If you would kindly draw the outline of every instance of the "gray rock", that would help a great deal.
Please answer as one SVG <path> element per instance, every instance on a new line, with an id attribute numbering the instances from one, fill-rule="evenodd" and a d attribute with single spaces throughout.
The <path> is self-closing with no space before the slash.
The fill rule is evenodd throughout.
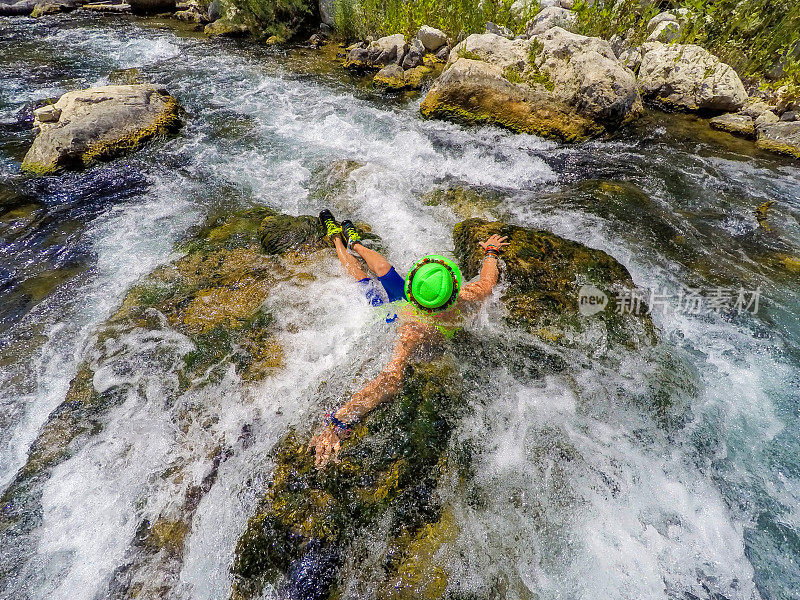
<path id="1" fill-rule="evenodd" d="M 437 29 L 425 25 L 420 28 L 416 38 L 421 42 L 425 50 L 429 52 L 435 52 L 447 43 L 447 37 L 443 32 Z"/>
<path id="2" fill-rule="evenodd" d="M 748 115 L 754 119 L 759 117 L 765 112 L 771 110 L 771 108 L 764 100 L 756 99 L 751 101 L 742 109 L 741 113 Z"/>
<path id="3" fill-rule="evenodd" d="M 792 122 L 797 121 L 800 114 L 796 111 L 787 111 L 780 115 L 780 120 L 783 122 Z"/>
<path id="4" fill-rule="evenodd" d="M 447 61 L 449 57 L 450 51 L 449 46 L 445 45 L 440 48 L 435 54 L 436 58 L 442 61 Z"/>
<path id="5" fill-rule="evenodd" d="M 11 4 L 0 4 L 0 16 L 26 16 L 31 14 L 36 4 L 35 0 L 19 0 L 21 1 Z"/>
<path id="6" fill-rule="evenodd" d="M 210 21 L 215 21 L 223 16 L 223 8 L 221 0 L 211 0 L 208 6 L 207 14 Z"/>
<path id="7" fill-rule="evenodd" d="M 709 123 L 712 128 L 750 139 L 755 139 L 756 132 L 754 120 L 751 116 L 741 113 L 726 113 L 710 119 Z"/>
<path id="8" fill-rule="evenodd" d="M 148 138 L 172 130 L 180 125 L 181 110 L 176 100 L 161 88 L 146 84 L 140 85 L 106 86 L 65 93 L 53 106 L 36 109 L 34 124 L 40 130 L 23 160 L 22 170 L 36 174 L 50 174 L 65 168 L 84 168 L 99 159 L 108 158 L 135 148 Z"/>
<path id="9" fill-rule="evenodd" d="M 800 121 L 792 122 L 780 122 L 757 127 L 757 146 L 764 149 L 794 157 L 800 160 Z"/>
<path id="10" fill-rule="evenodd" d="M 354 47 L 349 51 L 344 65 L 349 68 L 362 69 L 380 68 L 393 63 L 398 64 L 402 62 L 408 47 L 402 34 L 390 35 L 371 42 L 365 47 L 360 46 Z"/>
<path id="11" fill-rule="evenodd" d="M 334 14 L 335 0 L 319 0 L 318 4 L 321 22 L 326 25 L 330 26 L 334 26 Z"/>
<path id="12" fill-rule="evenodd" d="M 560 27 L 564 29 L 569 30 L 575 26 L 577 17 L 575 13 L 569 10 L 556 6 L 552 6 L 542 10 L 539 14 L 526 25 L 526 32 L 529 37 L 541 34 L 554 27 Z"/>
<path id="13" fill-rule="evenodd" d="M 414 39 L 409 48 L 402 62 L 402 69 L 411 69 L 420 65 L 423 64 L 423 60 L 425 52 L 425 48 L 419 39 Z"/>
<path id="14" fill-rule="evenodd" d="M 770 125 L 779 122 L 780 118 L 776 114 L 770 110 L 766 110 L 759 115 L 755 120 L 755 124 L 756 128 L 767 125 Z"/>
<path id="15" fill-rule="evenodd" d="M 597 136 L 638 116 L 643 112 L 634 74 L 621 64 L 605 40 L 577 35 L 556 26 L 533 40 L 510 40 L 493 34 L 471 35 L 452 50 L 445 69 L 421 104 L 423 116 L 465 121 L 469 123 L 494 123 L 519 132 L 525 132 L 568 141 L 577 141 Z"/>
<path id="16" fill-rule="evenodd" d="M 54 105 L 47 105 L 34 110 L 34 120 L 40 123 L 49 123 L 56 122 L 59 120 L 62 111 Z"/>
<path id="17" fill-rule="evenodd" d="M 742 107 L 747 98 L 745 89 L 738 75 L 733 69 L 699 46 L 676 44 L 667 45 L 659 42 L 648 42 L 643 47 L 643 56 L 639 71 L 639 88 L 643 97 L 669 107 L 692 111 L 704 110 L 725 111 L 736 111 Z"/>
<path id="18" fill-rule="evenodd" d="M 485 28 L 486 33 L 488 33 L 504 37 L 509 39 L 513 37 L 513 32 L 506 27 L 499 26 L 492 22 L 487 22 Z"/>
<path id="19" fill-rule="evenodd" d="M 659 23 L 648 37 L 647 42 L 658 42 L 669 43 L 678 40 L 682 33 L 682 25 L 677 21 L 664 21 Z"/>

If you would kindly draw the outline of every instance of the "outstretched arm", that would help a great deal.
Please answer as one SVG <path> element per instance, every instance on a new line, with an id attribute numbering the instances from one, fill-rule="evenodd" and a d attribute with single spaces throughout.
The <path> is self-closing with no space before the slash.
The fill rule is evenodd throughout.
<path id="1" fill-rule="evenodd" d="M 459 294 L 459 298 L 468 301 L 481 301 L 490 295 L 493 288 L 498 283 L 499 273 L 497 261 L 500 250 L 503 246 L 510 245 L 505 241 L 507 237 L 494 234 L 488 238 L 485 242 L 479 242 L 479 244 L 486 252 L 478 281 L 463 286 Z"/>
<path id="2" fill-rule="evenodd" d="M 334 413 L 335 419 L 342 423 L 351 425 L 362 419 L 381 403 L 396 396 L 402 388 L 402 375 L 414 351 L 429 338 L 430 327 L 422 323 L 411 321 L 400 326 L 399 337 L 395 344 L 392 358 L 380 374 L 352 396 L 350 400 Z M 310 441 L 309 448 L 314 448 L 316 456 L 315 461 L 317 467 L 323 467 L 333 458 L 340 448 L 340 442 L 347 435 L 341 428 L 328 426 L 316 434 Z"/>

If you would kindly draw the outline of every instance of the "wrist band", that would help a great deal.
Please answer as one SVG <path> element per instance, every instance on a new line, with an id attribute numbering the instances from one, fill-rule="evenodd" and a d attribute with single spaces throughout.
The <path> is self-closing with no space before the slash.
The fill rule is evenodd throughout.
<path id="1" fill-rule="evenodd" d="M 335 430 L 339 429 L 348 434 L 352 429 L 352 425 L 349 424 L 337 419 L 333 413 L 328 413 L 325 415 L 326 419 L 326 425 L 330 426 Z"/>
<path id="2" fill-rule="evenodd" d="M 492 245 L 487 245 L 485 248 L 485 257 L 488 256 L 492 256 L 496 258 L 498 258 L 500 254 L 500 249 L 498 246 Z"/>

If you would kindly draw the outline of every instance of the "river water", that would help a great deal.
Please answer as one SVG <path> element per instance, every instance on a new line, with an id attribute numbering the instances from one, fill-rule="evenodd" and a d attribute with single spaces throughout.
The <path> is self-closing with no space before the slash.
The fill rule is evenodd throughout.
<path id="1" fill-rule="evenodd" d="M 176 256 L 173 248 L 209 216 L 261 204 L 295 215 L 319 212 L 315 173 L 340 160 L 358 161 L 343 191 L 327 198 L 334 212 L 370 223 L 400 271 L 421 254 L 452 249 L 451 228 L 461 217 L 449 207 L 424 204 L 423 195 L 442 186 L 488 189 L 500 201 L 488 211 L 520 225 L 539 227 L 608 252 L 628 268 L 638 286 L 669 298 L 652 312 L 662 344 L 654 352 L 615 352 L 612 362 L 567 354 L 568 370 L 532 377 L 500 360 L 478 378 L 473 407 L 455 436 L 478 446 L 473 492 L 483 500 L 451 499 L 460 534 L 439 557 L 463 596 L 519 598 L 798 598 L 800 588 L 800 170 L 795 162 L 755 151 L 752 144 L 712 133 L 693 118 L 650 113 L 635 129 L 610 140 L 567 147 L 530 136 L 423 121 L 418 116 L 419 98 L 382 98 L 334 69 L 322 69 L 310 49 L 287 52 L 242 42 L 208 40 L 151 22 L 74 14 L 40 19 L 0 19 L 0 491 L 14 479 L 47 416 L 61 403 L 82 359 L 95 360 L 95 388 L 125 387 L 125 399 L 106 414 L 104 427 L 39 483 L 42 493 L 28 532 L 4 540 L 0 568 L 1 599 L 87 599 L 116 597 L 121 572 L 163 583 L 163 598 L 212 599 L 228 597 L 233 549 L 270 470 L 268 451 L 289 427 L 316 417 L 324 404 L 318 381 L 355 378 L 364 364 L 379 363 L 389 340 L 368 340 L 370 317 L 333 257 L 319 265 L 318 280 L 300 290 L 285 285 L 270 296 L 271 309 L 292 325 L 281 334 L 287 366 L 260 384 L 243 384 L 234 374 L 183 399 L 216 418 L 213 428 L 179 429 L 175 406 L 163 401 L 172 373 L 152 367 L 155 351 L 186 352 L 192 347 L 177 335 L 128 340 L 111 358 L 92 356 L 94 335 L 139 278 Z M 188 111 L 187 126 L 174 138 L 156 142 L 130 157 L 57 178 L 31 179 L 18 172 L 31 136 L 25 103 L 108 82 L 113 71 L 131 68 L 168 88 Z M 161 476 L 176 464 L 195 481 L 205 477 L 209 452 L 222 445 L 232 448 L 196 509 L 181 558 L 136 562 L 137 523 L 173 512 L 184 487 Z M 679 308 L 677 292 L 684 288 L 761 290 L 759 311 L 696 314 Z M 474 334 L 490 337 L 501 331 L 501 306 L 495 297 L 474 323 Z M 243 425 L 251 427 L 255 443 L 239 443 Z M 755 208 L 772 200 L 760 223 Z"/>

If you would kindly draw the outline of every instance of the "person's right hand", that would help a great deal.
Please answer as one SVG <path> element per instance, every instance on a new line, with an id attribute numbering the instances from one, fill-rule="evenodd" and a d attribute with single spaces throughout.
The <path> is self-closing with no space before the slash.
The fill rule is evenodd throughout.
<path id="1" fill-rule="evenodd" d="M 501 236 L 497 234 L 492 234 L 487 240 L 483 242 L 479 242 L 479 244 L 485 251 L 488 246 L 494 246 L 499 249 L 505 246 L 510 245 L 510 242 L 506 242 L 508 236 Z"/>

